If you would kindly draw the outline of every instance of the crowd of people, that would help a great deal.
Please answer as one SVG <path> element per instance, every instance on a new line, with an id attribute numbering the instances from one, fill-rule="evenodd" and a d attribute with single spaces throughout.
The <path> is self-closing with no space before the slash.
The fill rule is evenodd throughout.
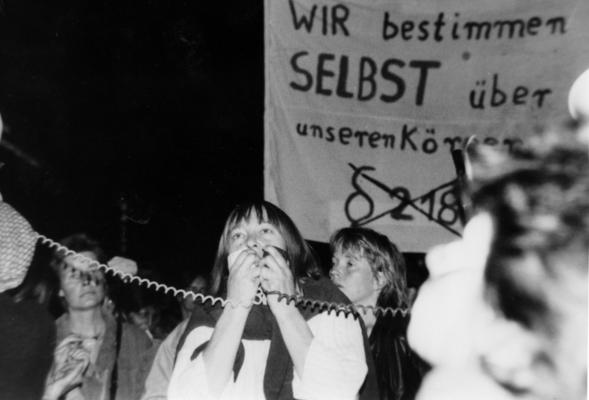
<path id="1" fill-rule="evenodd" d="M 137 265 L 126 257 L 108 258 L 98 242 L 84 234 L 70 235 L 60 244 L 84 257 L 53 249 L 48 262 L 40 263 L 35 252 L 37 238 L 27 221 L 8 205 L 0 201 L 0 383 L 1 398 L 59 400 L 222 399 L 367 399 L 384 400 L 479 399 L 582 400 L 587 396 L 587 275 L 589 264 L 589 128 L 584 123 L 587 95 L 576 92 L 570 111 L 578 120 L 548 128 L 508 154 L 481 145 L 465 148 L 468 180 L 463 194 L 471 203 L 461 240 L 433 248 L 427 255 L 428 278 L 414 298 L 407 287 L 407 267 L 401 250 L 381 233 L 366 227 L 345 227 L 334 232 L 330 240 L 331 263 L 327 277 L 312 247 L 305 241 L 292 219 L 277 206 L 264 200 L 238 204 L 227 217 L 210 272 L 185 283 L 189 291 L 210 295 L 223 301 L 202 301 L 188 296 L 175 302 L 176 311 L 144 296 L 132 306 L 122 307 L 121 296 L 132 297 L 130 286 L 94 267 L 94 261 L 129 274 L 138 274 Z"/>

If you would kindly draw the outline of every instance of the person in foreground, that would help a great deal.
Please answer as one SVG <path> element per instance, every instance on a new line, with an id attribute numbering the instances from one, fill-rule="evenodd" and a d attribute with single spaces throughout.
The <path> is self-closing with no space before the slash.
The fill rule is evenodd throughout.
<path id="1" fill-rule="evenodd" d="M 202 399 L 355 399 L 364 380 L 367 369 L 360 320 L 350 313 L 321 312 L 320 307 L 296 307 L 294 303 L 279 299 L 278 292 L 288 295 L 339 303 L 347 302 L 345 296 L 327 279 L 318 277 L 318 267 L 310 249 L 291 220 L 281 209 L 267 202 L 238 205 L 228 217 L 220 240 L 215 264 L 211 274 L 211 290 L 213 294 L 225 297 L 228 302 L 225 306 L 196 307 L 180 345 L 180 349 L 169 387 L 168 398 L 173 399 L 197 398 Z M 259 288 L 266 293 L 264 305 L 252 305 Z"/>
<path id="2" fill-rule="evenodd" d="M 409 303 L 406 281 L 406 270 L 404 258 L 395 245 L 385 236 L 371 229 L 365 228 L 343 228 L 333 234 L 330 241 L 332 257 L 331 279 L 354 304 L 372 308 L 358 309 L 364 322 L 369 339 L 371 354 L 375 367 L 368 370 L 375 371 L 376 385 L 370 385 L 371 379 L 367 379 L 367 384 L 362 390 L 361 399 L 389 400 L 410 399 L 414 397 L 421 380 L 421 362 L 409 347 L 406 337 L 406 329 L 409 315 L 403 315 L 400 310 L 407 310 Z M 376 314 L 373 310 L 377 307 L 389 307 L 400 311 L 394 313 Z"/>
<path id="3" fill-rule="evenodd" d="M 572 125 L 552 129 L 533 139 L 511 156 L 484 149 L 473 152 L 471 190 L 474 212 L 459 241 L 432 249 L 426 258 L 431 277 L 422 287 L 414 305 L 408 335 L 413 348 L 435 367 L 427 376 L 418 395 L 419 400 L 442 399 L 475 399 L 576 400 L 587 399 L 587 308 L 589 245 L 589 146 L 582 127 Z"/>
<path id="4" fill-rule="evenodd" d="M 28 298 L 16 299 L 9 293 L 21 286 L 30 272 L 30 266 L 36 250 L 37 236 L 28 221 L 12 207 L 2 201 L 0 193 L 0 397 L 4 400 L 39 400 L 43 393 L 45 381 L 52 362 L 55 343 L 55 327 L 52 317 L 43 306 L 33 299 Z"/>

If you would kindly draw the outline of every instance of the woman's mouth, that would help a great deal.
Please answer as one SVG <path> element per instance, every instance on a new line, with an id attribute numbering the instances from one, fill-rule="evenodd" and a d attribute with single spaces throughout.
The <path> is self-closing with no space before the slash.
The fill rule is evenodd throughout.
<path id="1" fill-rule="evenodd" d="M 97 294 L 95 290 L 85 290 L 87 291 L 83 291 L 80 295 L 80 297 L 92 296 L 96 296 Z"/>

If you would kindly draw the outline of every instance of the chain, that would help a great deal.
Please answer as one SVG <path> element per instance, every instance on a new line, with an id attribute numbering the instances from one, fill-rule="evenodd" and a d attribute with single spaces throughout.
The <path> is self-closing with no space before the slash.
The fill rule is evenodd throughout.
<path id="1" fill-rule="evenodd" d="M 401 308 L 384 307 L 334 303 L 323 301 L 307 299 L 298 295 L 290 295 L 277 291 L 271 291 L 265 292 L 259 287 L 253 302 L 248 304 L 221 298 L 171 286 L 124 272 L 89 258 L 70 249 L 44 235 L 37 233 L 38 239 L 45 245 L 63 253 L 64 257 L 71 256 L 83 262 L 92 270 L 100 270 L 107 274 L 120 279 L 125 283 L 134 283 L 155 291 L 161 291 L 167 294 L 172 293 L 175 297 L 190 298 L 203 304 L 209 302 L 213 305 L 220 304 L 224 307 L 228 305 L 234 308 L 239 307 L 249 308 L 253 305 L 260 305 L 267 304 L 267 297 L 277 295 L 279 301 L 285 301 L 299 307 L 315 309 L 320 312 L 330 312 L 349 314 L 373 312 L 376 316 L 389 314 L 393 316 L 398 314 L 405 316 L 409 313 L 409 309 Z"/>

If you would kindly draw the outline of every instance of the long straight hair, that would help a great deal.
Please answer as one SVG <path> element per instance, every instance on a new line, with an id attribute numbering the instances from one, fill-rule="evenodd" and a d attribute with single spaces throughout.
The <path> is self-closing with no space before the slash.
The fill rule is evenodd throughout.
<path id="1" fill-rule="evenodd" d="M 260 222 L 267 222 L 274 226 L 284 239 L 290 268 L 295 279 L 308 277 L 317 279 L 321 274 L 315 255 L 311 248 L 303 238 L 293 221 L 286 213 L 272 203 L 265 201 L 238 204 L 229 214 L 219 241 L 216 257 L 211 273 L 211 293 L 216 296 L 225 295 L 228 272 L 229 236 L 232 230 L 242 222 L 254 217 Z"/>

